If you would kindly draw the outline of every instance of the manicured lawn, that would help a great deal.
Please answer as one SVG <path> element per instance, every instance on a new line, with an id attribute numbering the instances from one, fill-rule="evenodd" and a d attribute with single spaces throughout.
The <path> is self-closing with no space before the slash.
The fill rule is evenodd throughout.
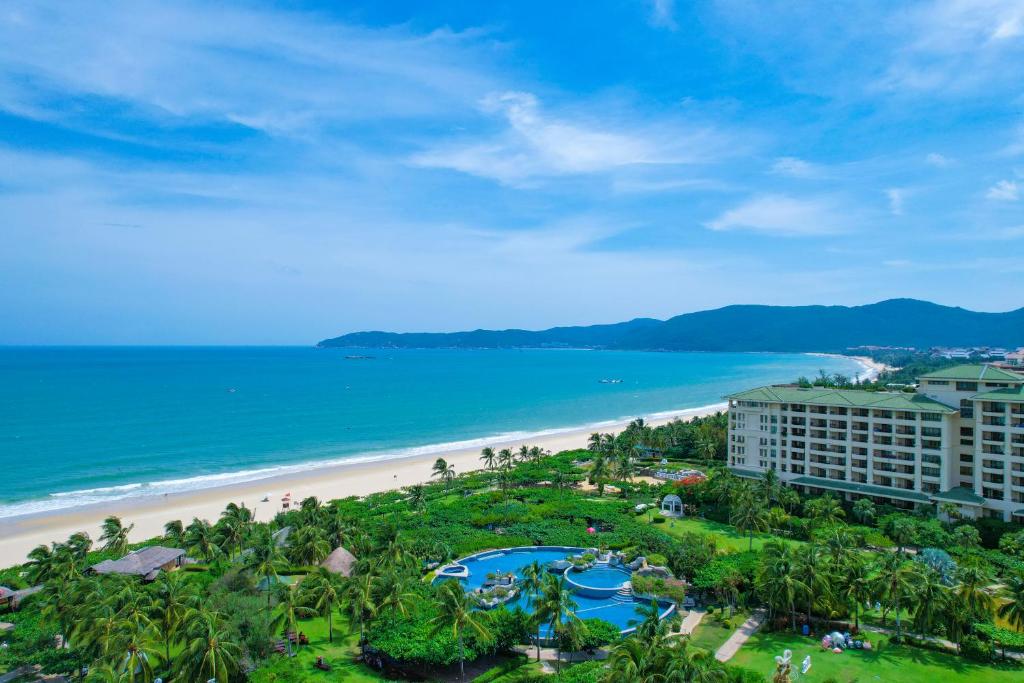
<path id="1" fill-rule="evenodd" d="M 749 614 L 737 610 L 732 620 L 733 626 L 725 626 L 709 615 L 705 616 L 701 623 L 690 636 L 690 643 L 714 653 L 745 620 Z"/>
<path id="2" fill-rule="evenodd" d="M 669 534 L 677 537 L 687 533 L 701 533 L 715 536 L 720 548 L 730 551 L 748 551 L 748 537 L 740 533 L 731 525 L 704 519 L 689 518 L 669 519 L 662 523 L 654 526 Z M 753 550 L 760 550 L 769 540 L 786 540 L 772 534 L 755 534 L 753 541 Z M 789 543 L 802 544 L 802 541 L 790 540 Z M 647 519 L 646 514 L 643 519 Z"/>
<path id="3" fill-rule="evenodd" d="M 886 637 L 870 633 L 869 638 L 876 647 L 871 652 L 852 650 L 838 655 L 822 650 L 818 641 L 786 633 L 772 633 L 760 632 L 753 635 L 729 663 L 755 670 L 769 677 L 774 670 L 774 658 L 788 648 L 793 651 L 793 661 L 798 668 L 805 656 L 811 655 L 812 667 L 806 676 L 799 676 L 800 681 L 823 681 L 832 677 L 840 683 L 878 681 L 908 683 L 939 683 L 967 681 L 974 683 L 1010 683 L 1024 680 L 1024 668 L 981 665 L 951 654 L 947 654 L 911 647 L 889 645 Z"/>
<path id="4" fill-rule="evenodd" d="M 378 683 L 388 680 L 373 669 L 353 661 L 357 653 L 356 644 L 357 634 L 350 634 L 344 621 L 335 616 L 333 624 L 334 630 L 334 642 L 330 643 L 328 639 L 326 618 L 318 618 L 299 620 L 297 629 L 308 636 L 310 644 L 296 648 L 296 660 L 308 681 L 343 681 L 353 683 Z M 313 666 L 318 656 L 323 656 L 333 669 L 329 672 L 323 672 Z"/>

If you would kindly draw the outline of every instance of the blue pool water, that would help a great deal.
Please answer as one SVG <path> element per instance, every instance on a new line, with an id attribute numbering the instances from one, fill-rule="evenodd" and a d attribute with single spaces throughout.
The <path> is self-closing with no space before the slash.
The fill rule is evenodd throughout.
<path id="1" fill-rule="evenodd" d="M 567 556 L 584 552 L 582 548 L 562 547 L 524 547 L 498 551 L 481 553 L 456 562 L 468 568 L 469 574 L 466 579 L 458 579 L 469 592 L 481 587 L 489 574 L 507 573 L 511 572 L 522 578 L 524 569 L 536 561 L 543 567 L 554 561 L 566 559 Z M 580 619 L 599 618 L 614 624 L 624 631 L 635 628 L 642 620 L 641 609 L 649 603 L 618 595 L 606 597 L 592 597 L 576 593 L 572 597 L 577 604 L 575 612 Z M 619 586 L 630 578 L 628 571 L 600 565 L 583 572 L 571 572 L 572 580 L 582 584 L 605 588 Z M 530 600 L 522 594 L 506 605 L 510 610 L 519 607 L 527 612 L 531 612 Z M 662 618 L 669 613 L 669 605 L 662 604 Z M 547 628 L 541 630 L 542 637 L 547 637 Z"/>

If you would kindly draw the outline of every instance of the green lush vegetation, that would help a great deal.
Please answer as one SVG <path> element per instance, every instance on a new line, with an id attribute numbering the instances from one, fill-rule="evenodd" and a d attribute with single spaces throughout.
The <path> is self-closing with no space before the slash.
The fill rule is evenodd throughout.
<path id="1" fill-rule="evenodd" d="M 725 422 L 721 415 L 653 428 L 638 420 L 618 435 L 594 434 L 587 449 L 550 455 L 536 448 L 481 452 L 482 471 L 461 474 L 442 459 L 434 464 L 432 483 L 327 503 L 311 498 L 267 524 L 254 522 L 247 508 L 230 505 L 217 520 L 169 521 L 163 536 L 144 543 L 184 548 L 197 562 L 147 583 L 135 577 L 91 574 L 88 567 L 139 546 L 128 544 L 129 528 L 112 516 L 96 542 L 82 534 L 32 552 L 29 563 L 0 572 L 0 580 L 14 588 L 42 584 L 44 589 L 1 618 L 16 623 L 0 653 L 0 670 L 39 663 L 45 672 L 72 674 L 88 666 L 90 681 L 252 681 L 383 680 L 475 678 L 490 681 L 765 681 L 783 647 L 815 649 L 821 633 L 871 623 L 886 629 L 877 651 L 818 656 L 815 666 L 823 681 L 832 661 L 863 663 L 863 681 L 899 670 L 898 681 L 931 680 L 934 669 L 968 672 L 979 681 L 1003 681 L 1024 671 L 1002 656 L 1021 647 L 1018 637 L 1024 626 L 1024 530 L 994 520 L 938 522 L 930 509 L 914 513 L 826 496 L 807 498 L 781 485 L 771 473 L 756 482 L 738 479 L 723 469 Z M 434 566 L 485 549 L 537 544 L 593 547 L 668 568 L 681 582 L 634 576 L 635 590 L 680 602 L 691 596 L 713 611 L 690 639 L 676 635 L 676 620 L 659 621 L 656 609 L 648 609 L 635 634 L 622 640 L 612 624 L 575 615 L 572 594 L 564 580 L 537 567 L 521 582 L 530 610 L 483 609 L 455 582 L 429 583 Z M 542 627 L 552 630 L 555 654 L 608 648 L 609 660 L 568 666 L 552 676 L 539 672 L 533 635 Z M 640 455 L 654 449 L 660 457 L 705 464 L 710 476 L 704 481 L 653 483 L 639 476 L 653 464 Z M 751 609 L 767 609 L 768 624 L 728 665 L 717 662 L 712 654 Z M 689 517 L 663 521 L 635 506 L 656 503 L 669 492 L 681 496 Z M 348 577 L 318 565 L 336 547 L 347 548 L 357 558 Z M 273 532 L 289 527 L 285 544 Z M 816 638 L 798 635 L 805 624 Z M 54 647 L 58 635 L 69 647 Z"/>

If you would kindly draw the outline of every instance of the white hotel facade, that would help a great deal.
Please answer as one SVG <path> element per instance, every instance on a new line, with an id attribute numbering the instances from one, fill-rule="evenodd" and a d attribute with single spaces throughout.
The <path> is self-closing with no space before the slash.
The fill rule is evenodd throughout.
<path id="1" fill-rule="evenodd" d="M 728 466 L 736 475 L 755 478 L 772 468 L 782 482 L 813 494 L 831 491 L 850 500 L 863 496 L 902 507 L 955 505 L 964 517 L 992 516 L 1024 523 L 1024 375 L 988 365 L 961 365 L 920 376 L 917 393 L 768 386 L 729 395 Z"/>

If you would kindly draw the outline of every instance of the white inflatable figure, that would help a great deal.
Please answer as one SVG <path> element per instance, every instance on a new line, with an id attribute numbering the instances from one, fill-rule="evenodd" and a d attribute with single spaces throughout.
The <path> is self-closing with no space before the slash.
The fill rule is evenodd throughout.
<path id="1" fill-rule="evenodd" d="M 776 656 L 775 660 L 779 668 L 780 667 L 787 666 L 790 664 L 792 657 L 792 651 L 787 649 L 784 652 L 782 656 Z"/>
<path id="2" fill-rule="evenodd" d="M 801 673 L 806 674 L 810 669 L 812 665 L 811 656 L 807 655 L 803 661 L 801 667 Z"/>

